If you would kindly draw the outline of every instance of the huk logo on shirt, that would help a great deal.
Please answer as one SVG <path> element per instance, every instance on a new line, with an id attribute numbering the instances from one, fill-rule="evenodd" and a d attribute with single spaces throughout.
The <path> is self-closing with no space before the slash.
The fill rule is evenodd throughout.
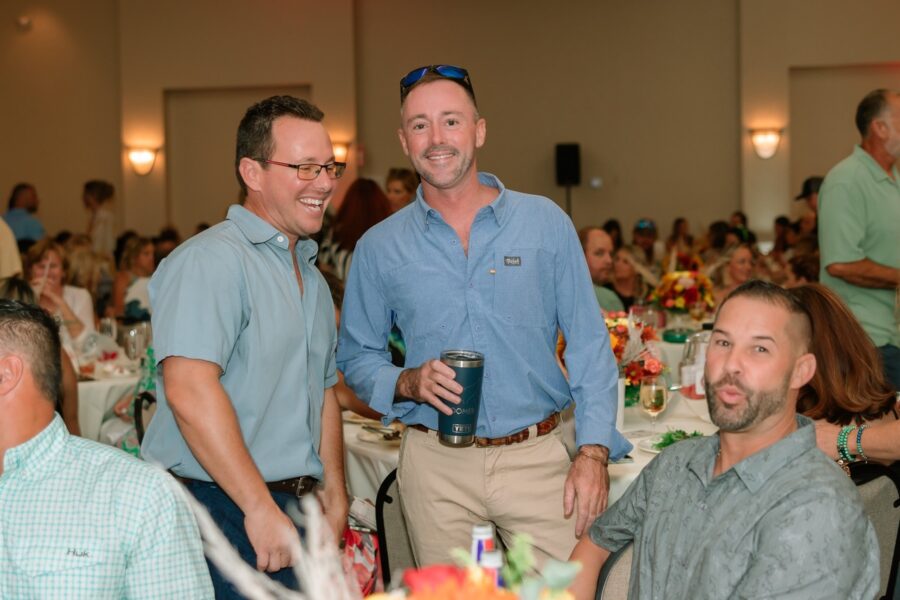
<path id="1" fill-rule="evenodd" d="M 504 266 L 514 266 L 516 267 L 521 266 L 521 257 L 517 256 L 504 256 Z"/>
<path id="2" fill-rule="evenodd" d="M 65 556 L 70 556 L 78 558 L 89 558 L 90 556 L 89 552 L 85 549 L 68 548 Z"/>

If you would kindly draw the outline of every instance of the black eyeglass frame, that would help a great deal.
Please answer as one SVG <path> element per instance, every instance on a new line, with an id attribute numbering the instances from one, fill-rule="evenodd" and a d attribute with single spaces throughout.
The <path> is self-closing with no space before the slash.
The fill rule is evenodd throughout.
<path id="1" fill-rule="evenodd" d="M 475 97 L 474 89 L 470 80 L 468 71 L 464 68 L 452 65 L 427 65 L 412 70 L 400 80 L 400 99 L 402 104 L 408 94 L 415 85 L 424 77 L 429 73 L 434 73 L 443 78 L 457 83 L 466 89 L 472 99 L 473 103 L 477 104 Z"/>
<path id="2" fill-rule="evenodd" d="M 287 167 L 295 169 L 298 179 L 305 181 L 311 181 L 316 179 L 324 169 L 328 177 L 333 180 L 341 178 L 347 166 L 347 162 L 339 162 L 335 161 L 327 164 L 307 163 L 293 164 L 267 159 L 256 159 L 258 162 Z M 318 167 L 312 177 L 302 177 L 300 167 L 309 167 L 311 166 Z"/>

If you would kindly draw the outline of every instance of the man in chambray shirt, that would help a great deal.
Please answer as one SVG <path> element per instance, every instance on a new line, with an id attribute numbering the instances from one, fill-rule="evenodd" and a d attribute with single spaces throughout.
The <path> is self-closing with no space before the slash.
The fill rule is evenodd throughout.
<path id="1" fill-rule="evenodd" d="M 401 80 L 401 145 L 423 180 L 415 201 L 367 232 L 356 246 L 344 301 L 338 363 L 355 393 L 388 420 L 399 419 L 409 425 L 401 447 L 397 478 L 418 564 L 448 562 L 451 548 L 469 546 L 472 524 L 490 521 L 507 544 L 517 532 L 532 536 L 538 558 L 566 558 L 587 524 L 606 507 L 609 484 L 607 461 L 624 455 L 632 446 L 615 430 L 617 371 L 580 244 L 570 219 L 549 199 L 507 190 L 496 176 L 476 171 L 475 152 L 485 141 L 486 125 L 478 113 L 468 72 L 458 67 L 445 65 L 417 68 Z M 438 410 L 449 415 L 462 390 L 451 369 L 438 360 L 443 349 L 476 350 L 484 355 L 484 379 L 474 447 L 446 448 L 437 441 Z M 577 456 L 571 461 L 560 437 L 559 412 L 575 401 Z M 407 349 L 405 370 L 392 366 L 387 345 L 388 334 L 395 323 L 403 331 Z M 560 328 L 568 343 L 565 360 L 571 377 L 567 382 L 554 357 Z"/>
<path id="2" fill-rule="evenodd" d="M 150 283 L 155 348 L 161 376 L 157 386 L 159 406 L 142 446 L 143 457 L 160 463 L 186 481 L 189 490 L 203 503 L 245 561 L 296 590 L 290 543 L 297 540 L 297 528 L 286 512 L 297 505 L 298 497 L 321 486 L 326 519 L 337 537 L 342 534 L 348 510 L 343 468 L 342 427 L 339 407 L 332 387 L 337 383 L 334 353 L 336 344 L 335 313 L 326 281 L 314 266 L 317 245 L 308 237 L 320 229 L 325 208 L 346 165 L 336 162 L 321 111 L 310 103 L 287 96 L 275 96 L 250 107 L 239 125 L 235 165 L 238 180 L 247 197 L 244 206 L 232 206 L 225 221 L 188 240 L 163 261 Z M 239 597 L 233 587 L 210 565 L 217 597 Z"/>
<path id="3" fill-rule="evenodd" d="M 119 450 L 71 435 L 55 410 L 61 384 L 59 325 L 43 309 L 9 300 L 0 300 L 0 599 L 61 598 L 76 600 L 121 600 L 171 598 L 212 599 L 213 591 L 197 526 L 183 492 L 168 474 Z"/>
<path id="4" fill-rule="evenodd" d="M 870 600 L 879 589 L 879 550 L 874 530 L 863 511 L 861 498 L 850 480 L 837 465 L 817 449 L 814 422 L 796 412 L 797 391 L 811 379 L 817 365 L 810 348 L 811 326 L 808 315 L 792 294 L 773 284 L 752 280 L 733 291 L 719 308 L 706 359 L 706 391 L 711 420 L 720 428 L 718 436 L 682 441 L 664 450 L 640 474 L 623 496 L 592 525 L 589 537 L 582 538 L 571 558 L 584 564 L 573 589 L 577 600 L 593 600 L 599 571 L 611 553 L 634 541 L 629 598 L 749 598 Z"/>

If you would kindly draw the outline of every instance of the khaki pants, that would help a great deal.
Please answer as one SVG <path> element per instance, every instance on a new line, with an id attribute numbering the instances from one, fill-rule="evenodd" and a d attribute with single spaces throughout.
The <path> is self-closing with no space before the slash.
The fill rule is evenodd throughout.
<path id="1" fill-rule="evenodd" d="M 398 469 L 401 503 L 407 523 L 416 562 L 419 566 L 453 562 L 450 553 L 453 548 L 470 549 L 472 525 L 492 521 L 503 543 L 508 546 L 514 534 L 527 532 L 533 540 L 535 556 L 539 567 L 550 557 L 566 561 L 577 540 L 574 533 L 575 515 L 566 520 L 563 516 L 564 483 L 571 463 L 558 428 L 544 436 L 536 437 L 533 425 L 530 439 L 518 444 L 487 448 L 449 448 L 440 444 L 436 433 L 407 429 L 402 442 Z"/>

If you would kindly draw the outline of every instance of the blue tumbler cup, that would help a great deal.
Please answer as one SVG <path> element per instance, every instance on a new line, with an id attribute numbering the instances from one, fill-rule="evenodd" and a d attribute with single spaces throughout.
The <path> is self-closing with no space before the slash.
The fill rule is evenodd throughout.
<path id="1" fill-rule="evenodd" d="M 452 415 L 439 414 L 438 428 L 440 442 L 446 446 L 457 447 L 469 446 L 474 443 L 477 421 L 480 405 L 483 374 L 484 357 L 482 353 L 466 350 L 448 350 L 441 353 L 441 362 L 451 367 L 456 373 L 455 380 L 463 387 L 460 403 L 456 405 L 448 404 L 453 411 Z"/>

